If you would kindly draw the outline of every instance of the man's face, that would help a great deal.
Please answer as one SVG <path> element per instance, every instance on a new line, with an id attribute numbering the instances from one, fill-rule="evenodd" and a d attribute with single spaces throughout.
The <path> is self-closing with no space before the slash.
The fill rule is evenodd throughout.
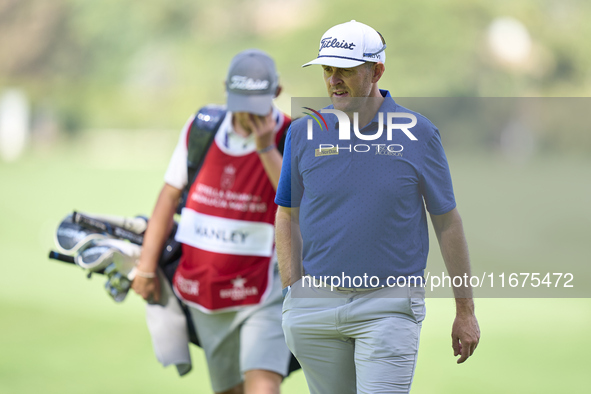
<path id="1" fill-rule="evenodd" d="M 361 98 L 370 96 L 372 85 L 373 68 L 364 64 L 351 68 L 339 68 L 323 65 L 324 78 L 329 96 L 335 108 L 345 112 L 350 112 L 356 110 L 357 104 L 363 100 L 351 100 L 351 98 Z"/>

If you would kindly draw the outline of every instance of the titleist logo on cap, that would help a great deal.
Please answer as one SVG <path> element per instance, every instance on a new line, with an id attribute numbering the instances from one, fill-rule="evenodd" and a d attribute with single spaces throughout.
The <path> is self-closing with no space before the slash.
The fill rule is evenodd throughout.
<path id="1" fill-rule="evenodd" d="M 348 43 L 344 40 L 341 41 L 343 42 L 339 42 L 339 39 L 331 37 L 326 37 L 321 40 L 321 46 L 320 50 L 324 49 L 325 48 L 337 48 L 353 50 L 354 46 L 356 45 L 352 42 Z"/>
<path id="2" fill-rule="evenodd" d="M 245 76 L 235 75 L 231 77 L 231 81 L 229 85 L 229 89 L 254 91 L 255 90 L 264 90 L 268 89 L 269 85 L 269 81 L 265 80 L 255 80 Z"/>

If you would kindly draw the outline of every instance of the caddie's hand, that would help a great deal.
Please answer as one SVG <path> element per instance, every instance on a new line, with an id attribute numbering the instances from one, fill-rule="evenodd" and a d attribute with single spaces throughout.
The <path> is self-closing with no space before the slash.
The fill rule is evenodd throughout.
<path id="1" fill-rule="evenodd" d="M 269 111 L 271 112 L 265 116 L 258 116 L 251 113 L 246 121 L 255 137 L 256 144 L 257 150 L 261 150 L 268 147 L 274 143 L 274 131 L 276 124 L 273 115 L 273 111 Z"/>
<path id="2" fill-rule="evenodd" d="M 160 283 L 157 275 L 153 278 L 148 278 L 140 276 L 136 276 L 132 283 L 132 289 L 145 300 L 149 303 L 158 303 L 160 300 Z"/>
<path id="3" fill-rule="evenodd" d="M 452 329 L 452 347 L 454 351 L 454 356 L 460 355 L 460 357 L 457 361 L 458 364 L 462 363 L 468 359 L 474 352 L 479 342 L 480 336 L 479 326 L 476 318 L 474 314 L 457 314 Z"/>

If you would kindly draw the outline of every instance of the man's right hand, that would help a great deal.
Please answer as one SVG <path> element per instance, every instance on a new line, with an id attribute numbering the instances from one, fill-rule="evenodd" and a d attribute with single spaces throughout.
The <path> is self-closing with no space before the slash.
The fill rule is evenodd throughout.
<path id="1" fill-rule="evenodd" d="M 473 307 L 472 300 L 468 300 L 472 305 L 472 309 L 471 313 L 457 313 L 452 328 L 452 347 L 454 351 L 454 356 L 461 356 L 457 361 L 458 364 L 462 363 L 472 356 L 480 340 L 480 331 L 478 322 L 473 312 Z"/>
<path id="2" fill-rule="evenodd" d="M 153 278 L 147 278 L 139 276 L 136 276 L 132 283 L 132 289 L 145 300 L 151 304 L 158 303 L 160 300 L 160 283 L 157 275 Z"/>
<path id="3" fill-rule="evenodd" d="M 173 217 L 180 198 L 183 191 L 165 183 L 160 193 L 151 217 L 148 222 L 148 226 L 144 235 L 144 240 L 139 263 L 137 269 L 146 274 L 145 276 L 136 275 L 132 283 L 132 289 L 140 296 L 149 303 L 159 303 L 161 294 L 160 287 L 160 283 L 157 274 L 152 278 L 146 278 L 157 271 L 159 257 L 162 251 L 163 246 L 171 230 L 173 223 Z"/>

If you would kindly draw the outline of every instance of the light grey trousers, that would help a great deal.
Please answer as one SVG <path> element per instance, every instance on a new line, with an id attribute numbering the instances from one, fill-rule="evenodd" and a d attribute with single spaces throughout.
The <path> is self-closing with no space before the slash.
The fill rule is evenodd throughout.
<path id="1" fill-rule="evenodd" d="M 311 394 L 352 393 L 374 394 L 385 393 L 410 393 L 418 352 L 420 332 L 425 313 L 424 291 L 421 287 L 387 288 L 370 291 L 332 291 L 328 288 L 303 288 L 300 282 L 296 282 L 285 297 L 282 312 L 282 325 L 288 347 L 301 363 Z"/>

